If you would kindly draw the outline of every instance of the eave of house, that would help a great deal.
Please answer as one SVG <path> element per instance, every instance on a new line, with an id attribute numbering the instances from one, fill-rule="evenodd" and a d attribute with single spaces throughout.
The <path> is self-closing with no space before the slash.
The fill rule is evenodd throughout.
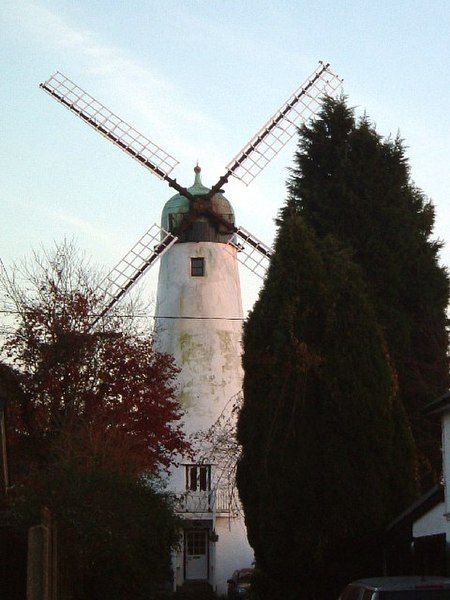
<path id="1" fill-rule="evenodd" d="M 442 414 L 443 412 L 450 411 L 450 390 L 424 407 L 423 411 L 422 411 L 424 415 Z"/>
<path id="2" fill-rule="evenodd" d="M 405 511 L 389 524 L 385 532 L 387 538 L 393 537 L 398 533 L 412 527 L 413 523 L 428 512 L 437 505 L 442 502 L 444 502 L 444 487 L 441 483 L 436 485 L 410 505 Z"/>

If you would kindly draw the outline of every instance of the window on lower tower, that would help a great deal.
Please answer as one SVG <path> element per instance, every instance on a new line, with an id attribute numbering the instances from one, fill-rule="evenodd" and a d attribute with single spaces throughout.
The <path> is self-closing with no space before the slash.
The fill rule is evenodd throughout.
<path id="1" fill-rule="evenodd" d="M 186 489 L 192 491 L 209 491 L 211 488 L 211 465 L 186 465 Z"/>
<path id="2" fill-rule="evenodd" d="M 191 276 L 195 276 L 196 277 L 200 276 L 204 276 L 205 272 L 204 265 L 204 258 L 202 257 L 194 257 L 192 258 L 191 259 Z"/>

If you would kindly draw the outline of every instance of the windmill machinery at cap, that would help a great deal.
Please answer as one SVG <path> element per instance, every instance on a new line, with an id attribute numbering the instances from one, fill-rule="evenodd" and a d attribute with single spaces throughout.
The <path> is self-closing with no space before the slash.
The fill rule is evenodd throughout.
<path id="1" fill-rule="evenodd" d="M 341 79 L 331 71 L 329 64 L 320 62 L 319 66 L 226 166 L 224 173 L 212 187 L 207 189 L 200 185 L 193 191 L 181 185 L 170 174 L 179 163 L 176 159 L 118 116 L 60 72 L 54 74 L 39 86 L 46 92 L 106 138 L 175 190 L 188 201 L 188 209 L 174 227 L 167 230 L 155 224 L 146 232 L 112 270 L 99 286 L 104 298 L 104 309 L 92 319 L 91 326 L 96 324 L 180 238 L 197 218 L 206 218 L 223 234 L 228 236 L 227 245 L 229 250 L 238 249 L 238 260 L 260 277 L 264 276 L 272 250 L 246 229 L 237 225 L 214 209 L 214 198 L 233 176 L 248 186 L 253 180 L 291 139 L 300 125 L 318 112 L 324 94 L 333 95 L 341 84 Z"/>

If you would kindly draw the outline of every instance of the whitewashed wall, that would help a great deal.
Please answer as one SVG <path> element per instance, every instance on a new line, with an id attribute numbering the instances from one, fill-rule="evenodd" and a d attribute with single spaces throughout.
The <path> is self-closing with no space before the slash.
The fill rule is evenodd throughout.
<path id="1" fill-rule="evenodd" d="M 216 521 L 216 532 L 219 536 L 219 540 L 216 544 L 216 582 L 218 595 L 225 594 L 227 590 L 227 581 L 236 569 L 245 568 L 251 568 L 254 558 L 253 552 L 248 543 L 247 538 L 245 524 L 242 517 L 228 519 L 227 517 L 219 517 Z"/>
<path id="2" fill-rule="evenodd" d="M 442 443 L 443 473 L 445 489 L 445 513 L 450 515 L 450 411 L 446 411 L 442 416 L 441 422 L 442 424 Z"/>
<path id="3" fill-rule="evenodd" d="M 444 490 L 444 502 L 440 503 L 417 520 L 413 525 L 413 537 L 418 537 L 445 533 L 448 541 L 450 541 L 450 439 L 450 411 L 446 411 L 441 415 L 442 438 L 442 452 L 443 468 Z"/>
<path id="4" fill-rule="evenodd" d="M 243 373 L 241 364 L 242 306 L 237 262 L 234 249 L 224 244 L 209 242 L 174 244 L 161 260 L 158 287 L 155 331 L 157 348 L 174 356 L 176 364 L 181 370 L 178 379 L 178 400 L 186 411 L 185 428 L 187 434 L 209 428 L 219 415 L 228 401 L 241 390 Z M 192 277 L 190 274 L 190 257 L 205 257 L 205 277 Z M 200 319 L 179 317 L 202 317 Z"/>
<path id="5" fill-rule="evenodd" d="M 437 505 L 416 521 L 413 525 L 413 532 L 412 530 L 413 537 L 420 537 L 425 536 L 445 533 L 449 536 L 449 523 L 444 515 L 445 511 L 445 505 L 443 501 Z"/>
<path id="6" fill-rule="evenodd" d="M 241 364 L 242 344 L 242 304 L 236 250 L 224 244 L 213 242 L 188 242 L 174 245 L 161 259 L 158 287 L 156 312 L 155 339 L 157 349 L 174 356 L 176 364 L 180 369 L 177 381 L 179 402 L 185 411 L 184 426 L 187 435 L 206 430 L 217 420 L 226 405 L 242 388 L 243 373 Z M 218 535 L 218 541 L 210 543 L 210 582 L 219 594 L 226 594 L 228 580 L 236 569 L 250 567 L 253 560 L 253 552 L 247 541 L 246 528 L 242 517 L 235 518 L 219 517 L 211 522 Z M 172 468 L 168 489 L 181 493 L 185 488 L 184 467 Z M 191 277 L 191 259 L 202 256 L 205 260 L 205 275 L 201 277 Z M 183 555 L 178 555 L 173 561 L 178 586 L 182 580 Z"/>

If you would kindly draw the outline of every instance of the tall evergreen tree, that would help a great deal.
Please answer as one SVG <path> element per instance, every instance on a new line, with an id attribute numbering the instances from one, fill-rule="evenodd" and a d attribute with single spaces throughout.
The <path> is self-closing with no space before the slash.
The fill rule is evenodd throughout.
<path id="1" fill-rule="evenodd" d="M 249 536 L 261 574 L 258 593 L 261 598 L 328 600 L 338 595 L 339 587 L 352 578 L 373 573 L 377 570 L 375 543 L 388 520 L 409 502 L 413 494 L 414 449 L 409 428 L 397 397 L 396 378 L 358 267 L 353 264 L 349 253 L 331 238 L 319 239 L 299 215 L 295 203 L 290 202 L 284 211 L 279 226 L 274 256 L 262 291 L 244 330 L 244 404 L 238 421 L 238 437 L 243 449 L 238 468 L 238 487 L 244 507 Z"/>
<path id="2" fill-rule="evenodd" d="M 425 404 L 449 388 L 448 337 L 446 330 L 446 310 L 449 299 L 449 281 L 447 272 L 438 262 L 440 243 L 432 239 L 434 207 L 412 182 L 403 144 L 400 139 L 382 140 L 366 116 L 357 122 L 345 99 L 326 99 L 319 120 L 302 129 L 290 189 L 293 205 L 321 240 L 331 235 L 351 251 L 369 285 L 378 320 L 383 330 L 399 380 L 400 397 L 410 419 L 419 453 L 421 479 L 427 486 L 440 472 L 440 438 L 437 426 L 422 417 L 421 410 Z"/>

